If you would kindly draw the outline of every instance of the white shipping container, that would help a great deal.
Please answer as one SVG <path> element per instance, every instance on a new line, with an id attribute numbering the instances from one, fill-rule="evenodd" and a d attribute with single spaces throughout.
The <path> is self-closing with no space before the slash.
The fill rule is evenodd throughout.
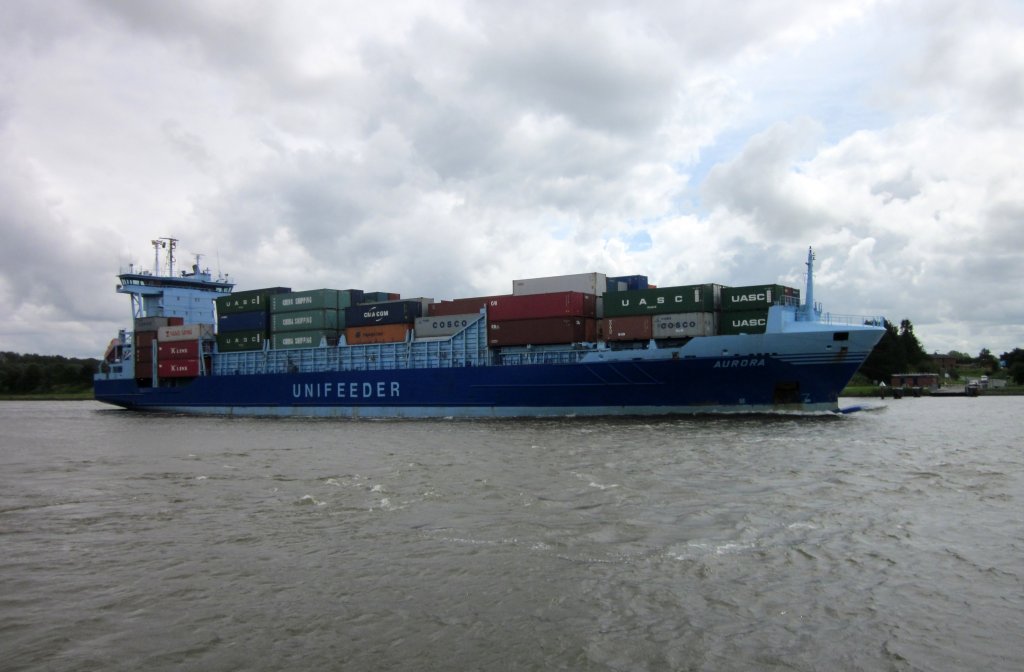
<path id="1" fill-rule="evenodd" d="M 665 338 L 679 338 L 716 335 L 717 331 L 716 319 L 717 315 L 713 312 L 697 312 L 695 313 L 678 313 L 653 315 L 653 326 L 652 331 L 654 339 Z"/>
<path id="2" fill-rule="evenodd" d="M 480 313 L 463 314 L 415 318 L 415 333 L 417 337 L 445 337 L 454 335 L 482 317 Z"/>
<path id="3" fill-rule="evenodd" d="M 176 326 L 163 326 L 158 329 L 157 338 L 158 342 L 169 342 L 199 340 L 210 340 L 214 339 L 214 328 L 213 324 L 200 324 L 188 324 Z"/>
<path id="4" fill-rule="evenodd" d="M 562 292 L 576 292 L 601 296 L 606 292 L 607 286 L 606 274 L 600 273 L 577 274 L 513 280 L 513 295 L 529 295 Z"/>

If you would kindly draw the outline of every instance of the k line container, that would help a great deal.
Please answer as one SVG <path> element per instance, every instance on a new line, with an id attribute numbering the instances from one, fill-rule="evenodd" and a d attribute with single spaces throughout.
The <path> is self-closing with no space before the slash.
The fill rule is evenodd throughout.
<path id="1" fill-rule="evenodd" d="M 417 337 L 444 337 L 451 336 L 461 331 L 481 317 L 479 313 L 420 317 L 415 320 L 415 332 Z"/>
<path id="2" fill-rule="evenodd" d="M 215 300 L 218 317 L 234 313 L 241 313 L 259 310 L 269 310 L 270 296 L 291 292 L 290 288 L 280 287 L 273 287 L 233 293 L 227 296 L 219 297 Z"/>
<path id="3" fill-rule="evenodd" d="M 209 324 L 196 323 L 186 325 L 161 327 L 157 330 L 158 334 L 157 338 L 161 343 L 174 342 L 174 341 L 211 340 L 214 338 L 214 324 Z"/>
<path id="4" fill-rule="evenodd" d="M 267 339 L 267 332 L 258 330 L 254 331 L 222 333 L 217 335 L 217 346 L 219 352 L 233 352 L 259 350 L 263 349 L 264 343 Z"/>
<path id="5" fill-rule="evenodd" d="M 596 322 L 593 318 L 571 317 L 551 317 L 553 318 L 521 319 L 488 323 L 488 345 L 495 347 L 526 345 L 564 344 L 596 341 Z"/>
<path id="6" fill-rule="evenodd" d="M 557 292 L 548 294 L 515 295 L 499 297 L 490 301 L 488 307 L 488 319 L 492 321 L 502 321 L 565 317 L 579 317 L 594 318 L 596 314 L 596 295 L 577 292 Z"/>
<path id="7" fill-rule="evenodd" d="M 658 339 L 667 338 L 684 338 L 702 336 L 711 336 L 717 334 L 717 314 L 712 312 L 700 312 L 698 313 L 687 313 L 656 315 L 652 317 L 654 338 Z"/>
<path id="8" fill-rule="evenodd" d="M 652 316 L 646 315 L 626 316 L 602 319 L 600 335 L 607 341 L 646 341 L 653 338 L 652 323 Z"/>
<path id="9" fill-rule="evenodd" d="M 721 307 L 723 311 L 740 311 L 756 309 L 776 304 L 791 305 L 799 305 L 800 299 L 800 293 L 797 289 L 776 284 L 722 288 L 722 303 Z"/>
<path id="10" fill-rule="evenodd" d="M 604 297 L 604 317 L 616 317 L 628 315 L 659 314 L 690 312 L 709 312 L 717 309 L 721 290 L 721 285 L 710 284 L 657 288 L 633 291 L 607 293 Z"/>
<path id="11" fill-rule="evenodd" d="M 319 330 L 297 331 L 272 334 L 272 346 L 275 350 L 280 349 L 307 348 L 321 347 L 322 344 L 331 347 L 336 346 L 341 332 L 335 329 L 323 329 Z"/>
<path id="12" fill-rule="evenodd" d="M 159 342 L 157 349 L 157 356 L 159 361 L 179 359 L 195 359 L 201 356 L 200 342 L 197 340 L 187 341 Z"/>
<path id="13" fill-rule="evenodd" d="M 749 334 L 760 334 L 765 332 L 767 323 L 768 307 L 762 309 L 742 311 L 723 311 L 720 317 L 720 333 L 724 335 Z"/>
<path id="14" fill-rule="evenodd" d="M 518 296 L 570 292 L 576 292 L 598 296 L 606 292 L 607 282 L 606 274 L 598 273 L 575 274 L 513 280 L 513 294 Z"/>
<path id="15" fill-rule="evenodd" d="M 367 325 L 345 328 L 345 337 L 347 345 L 362 345 L 380 343 L 402 342 L 406 340 L 411 330 L 411 325 L 404 323 L 390 323 L 392 324 Z"/>
<path id="16" fill-rule="evenodd" d="M 273 333 L 296 331 L 323 330 L 337 330 L 339 326 L 339 310 L 308 310 L 278 313 L 271 313 L 271 329 Z"/>
<path id="17" fill-rule="evenodd" d="M 157 367 L 158 377 L 165 378 L 195 377 L 201 374 L 201 364 L 198 358 L 184 359 L 162 360 L 158 362 Z"/>

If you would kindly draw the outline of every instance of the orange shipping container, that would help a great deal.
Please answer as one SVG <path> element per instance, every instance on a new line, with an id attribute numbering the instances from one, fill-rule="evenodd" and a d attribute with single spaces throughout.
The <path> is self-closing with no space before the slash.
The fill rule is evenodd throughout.
<path id="1" fill-rule="evenodd" d="M 345 337 L 347 345 L 358 345 L 380 343 L 402 342 L 407 339 L 411 324 L 387 324 L 353 327 L 345 328 Z"/>
<path id="2" fill-rule="evenodd" d="M 639 315 L 635 316 L 624 316 L 601 319 L 601 326 L 603 338 L 607 341 L 622 341 L 649 340 L 653 338 L 652 319 L 651 315 Z"/>

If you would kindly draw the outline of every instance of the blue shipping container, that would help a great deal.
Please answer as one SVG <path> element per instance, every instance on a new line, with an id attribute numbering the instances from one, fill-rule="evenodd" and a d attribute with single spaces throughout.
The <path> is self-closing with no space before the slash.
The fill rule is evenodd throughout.
<path id="1" fill-rule="evenodd" d="M 218 333 L 228 333 L 242 331 L 267 331 L 269 326 L 268 313 L 266 310 L 257 310 L 244 312 L 223 314 L 218 316 L 217 327 Z"/>

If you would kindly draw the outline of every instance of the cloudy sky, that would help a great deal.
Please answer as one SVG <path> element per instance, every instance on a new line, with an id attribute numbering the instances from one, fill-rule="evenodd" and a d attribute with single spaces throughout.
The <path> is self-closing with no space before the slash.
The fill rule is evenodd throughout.
<path id="1" fill-rule="evenodd" d="M 114 292 L 117 273 L 132 263 L 153 267 L 151 238 L 179 238 L 179 261 L 230 274 L 240 290 L 267 286 L 359 288 L 441 298 L 510 292 L 513 279 L 569 273 L 647 274 L 655 284 L 780 282 L 802 286 L 807 246 L 817 252 L 816 298 L 833 312 L 910 319 L 927 351 L 1004 352 L 1024 344 L 1024 7 L 1018 0 L 807 0 L 543 1 L 151 0 L 37 0 L 4 3 L 0 15 L 0 350 L 96 357 L 130 316 L 130 301 Z"/>

